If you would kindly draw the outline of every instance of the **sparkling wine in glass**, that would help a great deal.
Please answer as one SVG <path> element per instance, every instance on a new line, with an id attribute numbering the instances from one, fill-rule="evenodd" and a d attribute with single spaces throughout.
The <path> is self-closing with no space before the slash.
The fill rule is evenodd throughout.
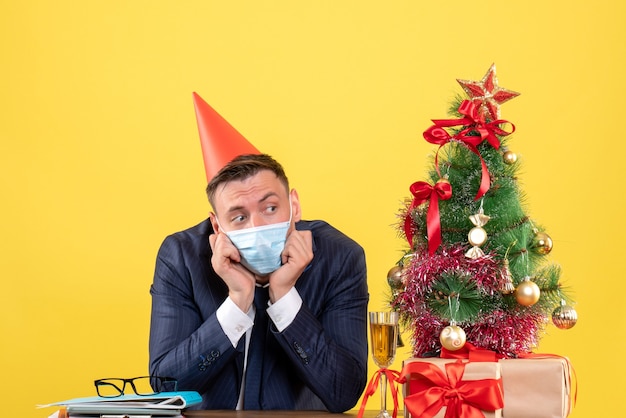
<path id="1" fill-rule="evenodd" d="M 398 312 L 369 312 L 371 344 L 371 348 L 373 359 L 377 366 L 382 369 L 390 366 L 395 359 L 397 343 L 398 319 Z M 387 379 L 385 374 L 381 374 L 380 378 L 381 392 L 381 409 L 376 418 L 389 418 L 392 416 L 386 411 L 387 387 Z"/>

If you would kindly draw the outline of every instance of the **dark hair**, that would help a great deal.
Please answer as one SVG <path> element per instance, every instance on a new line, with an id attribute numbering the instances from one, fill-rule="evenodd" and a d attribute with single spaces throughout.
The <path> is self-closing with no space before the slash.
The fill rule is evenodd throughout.
<path id="1" fill-rule="evenodd" d="M 244 154 L 236 157 L 225 165 L 210 181 L 206 189 L 209 202 L 214 207 L 214 199 L 215 193 L 219 185 L 235 181 L 240 181 L 246 179 L 255 175 L 262 170 L 268 170 L 274 173 L 285 186 L 287 193 L 289 192 L 289 182 L 282 166 L 270 156 L 266 154 Z"/>

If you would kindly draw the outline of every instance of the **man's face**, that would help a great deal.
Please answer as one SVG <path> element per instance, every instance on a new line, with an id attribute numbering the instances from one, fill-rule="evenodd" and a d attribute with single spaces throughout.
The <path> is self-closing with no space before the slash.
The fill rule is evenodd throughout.
<path id="1" fill-rule="evenodd" d="M 214 224 L 214 228 L 221 227 L 226 232 L 288 221 L 290 216 L 290 209 L 293 210 L 292 219 L 292 224 L 300 220 L 300 209 L 297 194 L 294 189 L 288 194 L 284 185 L 273 172 L 264 169 L 253 176 L 241 181 L 231 181 L 217 188 L 214 198 L 214 209 L 219 220 L 219 225 Z M 290 207 L 290 195 L 291 196 L 291 209 Z"/>

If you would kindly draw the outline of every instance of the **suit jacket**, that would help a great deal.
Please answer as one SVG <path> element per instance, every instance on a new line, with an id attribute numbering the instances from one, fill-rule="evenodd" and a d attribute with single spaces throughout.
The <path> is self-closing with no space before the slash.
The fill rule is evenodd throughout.
<path id="1" fill-rule="evenodd" d="M 248 364 L 248 368 L 263 367 L 260 409 L 324 409 L 334 412 L 344 412 L 355 405 L 365 387 L 367 378 L 367 314 L 368 294 L 364 251 L 356 242 L 323 221 L 301 221 L 296 224 L 297 230 L 312 230 L 314 258 L 295 285 L 303 301 L 302 307 L 291 324 L 280 333 L 271 324 L 263 364 Z M 216 310 L 228 296 L 227 286 L 213 270 L 208 236 L 213 233 L 210 221 L 206 220 L 196 226 L 166 237 L 159 250 L 151 292 L 152 308 L 149 350 L 150 354 L 150 374 L 177 378 L 179 390 L 196 390 L 203 396 L 199 409 L 235 409 L 241 384 L 244 355 L 244 337 L 235 348 L 222 329 L 216 317 Z"/>

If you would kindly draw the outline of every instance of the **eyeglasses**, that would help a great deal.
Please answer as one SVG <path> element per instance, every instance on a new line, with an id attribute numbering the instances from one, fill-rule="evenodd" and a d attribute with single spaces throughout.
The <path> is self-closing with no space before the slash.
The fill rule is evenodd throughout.
<path id="1" fill-rule="evenodd" d="M 127 382 L 135 394 L 142 396 L 149 396 L 168 391 L 177 391 L 177 382 L 174 378 L 154 376 L 142 376 L 127 379 L 123 378 L 108 378 L 95 380 L 94 382 L 98 396 L 109 398 L 118 397 L 124 395 Z"/>

